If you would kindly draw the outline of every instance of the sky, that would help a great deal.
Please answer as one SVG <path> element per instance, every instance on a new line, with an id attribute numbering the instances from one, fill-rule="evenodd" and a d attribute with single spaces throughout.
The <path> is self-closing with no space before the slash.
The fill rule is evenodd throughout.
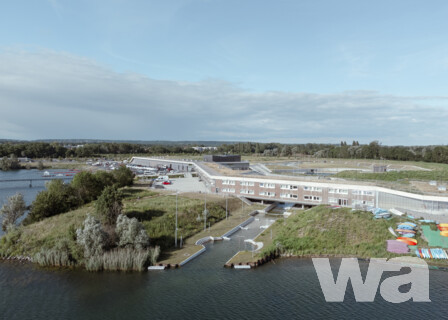
<path id="1" fill-rule="evenodd" d="M 337 143 L 341 141 L 367 143 L 376 139 L 384 145 L 423 145 L 446 144 L 448 111 L 448 0 L 396 0 L 392 1 L 332 0 L 171 0 L 167 1 L 137 0 L 17 0 L 3 2 L 0 7 L 0 139 L 27 139 L 191 140 L 281 142 L 286 143 Z"/>

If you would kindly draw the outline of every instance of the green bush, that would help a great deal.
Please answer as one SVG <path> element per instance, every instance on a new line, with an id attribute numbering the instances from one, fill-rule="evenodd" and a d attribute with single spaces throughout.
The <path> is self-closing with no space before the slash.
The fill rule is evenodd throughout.
<path id="1" fill-rule="evenodd" d="M 64 184 L 62 180 L 57 179 L 53 180 L 47 184 L 47 189 L 39 193 L 32 204 L 30 213 L 23 223 L 27 224 L 38 221 L 51 216 L 66 212 L 79 206 L 97 199 L 106 187 L 110 187 L 114 184 L 119 185 L 114 175 L 108 172 L 100 171 L 94 174 L 85 171 L 76 174 L 74 178 L 70 184 Z"/>
<path id="2" fill-rule="evenodd" d="M 97 216 L 101 218 L 104 223 L 108 225 L 115 225 L 117 218 L 120 214 L 122 210 L 122 206 L 121 193 L 116 186 L 106 186 L 99 197 L 95 203 L 95 207 L 97 214 Z"/>
<path id="3" fill-rule="evenodd" d="M 0 238 L 0 256 L 3 257 L 7 257 L 21 254 L 20 252 L 16 252 L 17 245 L 20 240 L 23 231 L 23 227 L 19 227 L 10 225 L 8 229 L 8 232 Z"/>
<path id="4" fill-rule="evenodd" d="M 89 214 L 84 223 L 83 229 L 76 229 L 77 239 L 77 243 L 84 248 L 84 257 L 87 258 L 98 255 L 102 254 L 108 241 L 108 235 L 102 228 L 101 223 Z"/>
<path id="5" fill-rule="evenodd" d="M 131 186 L 133 183 L 134 175 L 132 171 L 128 168 L 125 166 L 120 166 L 119 168 L 113 171 L 112 172 L 113 175 L 115 179 L 117 186 L 120 187 Z"/>
<path id="6" fill-rule="evenodd" d="M 15 225 L 17 219 L 21 217 L 24 213 L 26 209 L 26 205 L 21 193 L 17 193 L 9 198 L 6 204 L 4 204 L 0 210 L 0 214 L 2 217 L 2 227 L 3 231 L 7 231 L 7 228 L 11 225 Z"/>
<path id="7" fill-rule="evenodd" d="M 135 218 L 131 219 L 124 215 L 119 215 L 117 220 L 116 227 L 116 233 L 119 237 L 119 241 L 118 245 L 121 247 L 140 249 L 146 248 L 149 244 L 149 238 L 142 224 Z"/>
<path id="8" fill-rule="evenodd" d="M 39 192 L 32 204 L 30 212 L 25 221 L 25 224 L 41 220 L 45 218 L 65 212 L 80 205 L 81 202 L 72 186 L 68 184 L 64 184 L 62 180 L 56 179 L 46 184 L 47 189 L 43 191 Z"/>
<path id="9" fill-rule="evenodd" d="M 83 171 L 76 174 L 72 180 L 71 185 L 76 191 L 77 196 L 81 199 L 82 203 L 87 203 L 92 201 L 96 199 L 101 193 L 104 187 L 101 182 L 96 175 L 86 171 Z"/>

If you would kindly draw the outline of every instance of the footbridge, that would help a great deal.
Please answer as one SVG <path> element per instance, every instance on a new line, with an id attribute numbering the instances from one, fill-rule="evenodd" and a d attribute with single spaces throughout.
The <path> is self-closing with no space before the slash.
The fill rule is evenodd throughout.
<path id="1" fill-rule="evenodd" d="M 33 187 L 32 186 L 33 181 L 41 181 L 60 180 L 70 180 L 74 178 L 72 177 L 49 177 L 45 178 L 33 178 L 15 179 L 0 179 L 0 183 L 17 182 L 29 182 L 29 187 Z"/>

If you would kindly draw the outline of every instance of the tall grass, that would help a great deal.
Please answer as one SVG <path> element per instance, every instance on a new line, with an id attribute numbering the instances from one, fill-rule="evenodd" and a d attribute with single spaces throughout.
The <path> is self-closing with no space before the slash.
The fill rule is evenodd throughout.
<path id="1" fill-rule="evenodd" d="M 101 255 L 91 256 L 86 262 L 86 269 L 89 271 L 142 271 L 146 270 L 150 263 L 157 260 L 158 253 L 158 249 L 156 248 L 148 250 L 142 250 L 127 248 L 121 249 L 117 248 L 106 252 Z"/>
<path id="2" fill-rule="evenodd" d="M 42 250 L 33 256 L 33 262 L 35 262 L 42 266 L 49 266 L 68 267 L 75 266 L 76 262 L 72 260 L 69 254 L 65 251 L 54 249 L 49 249 L 43 248 Z"/>

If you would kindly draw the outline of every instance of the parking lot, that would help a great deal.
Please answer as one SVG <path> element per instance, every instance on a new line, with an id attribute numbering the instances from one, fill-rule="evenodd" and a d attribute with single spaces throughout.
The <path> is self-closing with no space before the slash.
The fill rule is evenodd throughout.
<path id="1" fill-rule="evenodd" d="M 164 187 L 164 189 L 169 190 L 183 192 L 209 192 L 206 187 L 203 181 L 199 181 L 199 179 L 200 178 L 188 176 L 190 177 L 180 178 L 171 179 L 169 180 L 173 183 L 169 185 L 163 185 L 162 181 L 158 182 L 155 182 L 154 185 L 159 185 Z"/>

